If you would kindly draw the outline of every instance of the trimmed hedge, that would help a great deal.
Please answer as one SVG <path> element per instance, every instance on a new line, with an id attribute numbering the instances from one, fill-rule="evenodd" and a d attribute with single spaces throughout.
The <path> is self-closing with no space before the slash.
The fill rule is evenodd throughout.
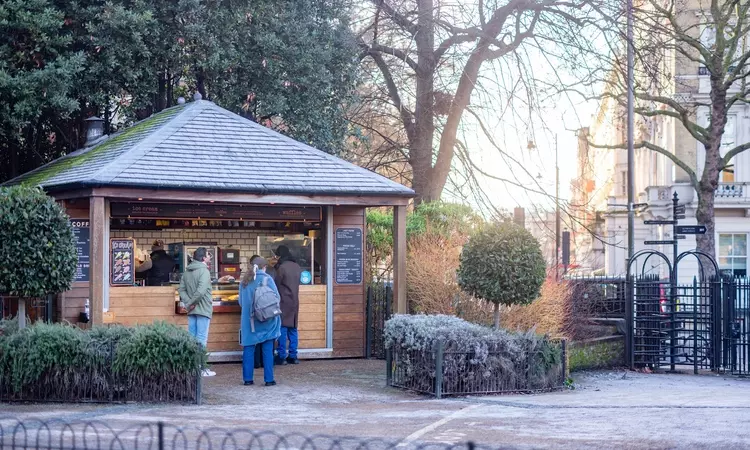
<path id="1" fill-rule="evenodd" d="M 74 235 L 67 216 L 61 206 L 39 188 L 20 186 L 0 187 L 0 293 L 26 298 L 33 297 L 43 297 L 48 294 L 62 292 L 69 289 L 76 273 L 77 257 Z"/>
<path id="2" fill-rule="evenodd" d="M 102 327 L 84 330 L 69 325 L 38 323 L 21 330 L 14 326 L 12 321 L 2 321 L 0 325 L 0 399 L 27 401 L 125 401 L 129 400 L 152 401 L 196 401 L 196 382 L 207 359 L 204 350 L 187 331 L 171 324 L 160 322 L 151 325 L 129 328 L 120 326 Z"/>
<path id="3" fill-rule="evenodd" d="M 391 348 L 398 357 L 394 363 L 404 386 L 423 392 L 434 392 L 435 375 L 435 354 L 439 341 L 443 347 L 443 383 L 442 392 L 446 394 L 460 394 L 539 390 L 560 387 L 563 381 L 562 347 L 545 336 L 537 335 L 533 329 L 527 332 L 510 332 L 473 324 L 456 317 L 444 315 L 395 315 L 386 323 L 385 332 L 386 348 Z"/>

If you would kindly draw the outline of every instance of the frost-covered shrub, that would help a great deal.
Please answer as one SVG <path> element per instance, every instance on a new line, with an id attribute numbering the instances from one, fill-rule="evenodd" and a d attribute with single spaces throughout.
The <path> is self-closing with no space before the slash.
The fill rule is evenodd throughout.
<path id="1" fill-rule="evenodd" d="M 442 342 L 444 351 L 443 368 L 443 392 L 450 393 L 492 392 L 545 389 L 557 386 L 561 380 L 562 356 L 560 346 L 544 336 L 537 335 L 533 329 L 527 332 L 508 332 L 470 323 L 457 317 L 442 315 L 395 315 L 386 323 L 385 332 L 386 347 L 394 349 L 395 362 L 405 385 L 420 391 L 434 392 L 435 374 L 435 353 L 438 342 Z"/>

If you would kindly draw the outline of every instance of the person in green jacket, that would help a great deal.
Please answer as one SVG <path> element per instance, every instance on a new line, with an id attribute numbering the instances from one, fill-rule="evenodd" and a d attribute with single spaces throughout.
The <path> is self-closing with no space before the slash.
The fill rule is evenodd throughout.
<path id="1" fill-rule="evenodd" d="M 203 246 L 195 250 L 192 261 L 188 266 L 182 277 L 178 291 L 181 300 L 185 305 L 188 312 L 188 331 L 200 342 L 205 350 L 207 346 L 208 333 L 213 310 L 212 301 L 212 288 L 209 268 L 210 256 Z M 214 376 L 216 373 L 206 368 L 203 372 L 203 376 Z"/>

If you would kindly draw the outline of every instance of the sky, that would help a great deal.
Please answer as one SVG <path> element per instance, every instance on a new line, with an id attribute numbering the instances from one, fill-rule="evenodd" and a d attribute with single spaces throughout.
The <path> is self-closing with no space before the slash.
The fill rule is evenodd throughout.
<path id="1" fill-rule="evenodd" d="M 555 139 L 557 146 L 560 175 L 560 198 L 564 201 L 569 199 L 571 192 L 570 185 L 577 171 L 577 152 L 578 138 L 576 133 L 579 128 L 589 126 L 596 111 L 597 104 L 563 96 L 541 103 L 541 109 L 531 115 L 531 120 L 519 118 L 528 115 L 528 110 L 521 105 L 516 106 L 514 116 L 486 110 L 483 117 L 491 133 L 491 138 L 510 158 L 500 153 L 470 115 L 464 114 L 462 139 L 467 143 L 475 163 L 485 171 L 489 177 L 478 175 L 479 181 L 495 206 L 512 211 L 514 207 L 521 206 L 528 210 L 533 207 L 552 210 L 554 206 L 555 184 Z M 536 148 L 528 149 L 529 139 L 534 142 Z M 499 181 L 490 177 L 503 178 L 511 182 Z"/>

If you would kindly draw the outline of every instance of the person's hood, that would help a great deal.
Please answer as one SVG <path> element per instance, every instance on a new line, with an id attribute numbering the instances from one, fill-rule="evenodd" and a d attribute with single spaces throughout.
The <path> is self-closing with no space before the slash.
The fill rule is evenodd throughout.
<path id="1" fill-rule="evenodd" d="M 202 262 L 197 261 L 193 260 L 187 267 L 187 270 L 190 271 L 200 270 L 203 269 L 208 270 L 208 267 Z"/>

